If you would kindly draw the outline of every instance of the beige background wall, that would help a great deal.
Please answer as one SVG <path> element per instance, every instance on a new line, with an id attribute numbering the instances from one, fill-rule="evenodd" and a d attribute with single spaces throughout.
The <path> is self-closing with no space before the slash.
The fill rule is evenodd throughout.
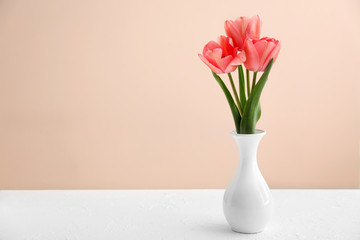
<path id="1" fill-rule="evenodd" d="M 223 94 L 207 68 L 197 57 L 205 43 L 224 33 L 223 24 L 226 19 L 234 19 L 238 16 L 260 14 L 263 20 L 263 36 L 271 36 L 282 40 L 282 49 L 262 96 L 263 115 L 257 127 L 268 131 L 260 146 L 259 164 L 266 179 L 272 188 L 357 188 L 359 181 L 359 128 L 360 100 L 359 96 L 360 16 L 360 2 L 356 0 L 334 1 L 293 1 L 281 0 L 241 1 L 237 0 L 225 1 L 162 1 L 158 0 L 100 1 L 9 1 L 0 0 L 0 189 L 130 188 L 225 188 L 230 181 L 237 165 L 237 149 L 229 133 L 233 127 L 231 115 Z"/>

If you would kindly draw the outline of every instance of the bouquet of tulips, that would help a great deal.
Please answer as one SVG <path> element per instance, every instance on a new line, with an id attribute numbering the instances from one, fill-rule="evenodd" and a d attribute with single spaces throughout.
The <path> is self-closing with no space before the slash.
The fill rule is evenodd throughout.
<path id="1" fill-rule="evenodd" d="M 256 124 L 261 116 L 260 97 L 272 66 L 280 50 L 281 45 L 280 41 L 273 38 L 264 37 L 260 39 L 260 34 L 262 23 L 258 15 L 250 18 L 244 17 L 238 17 L 235 21 L 229 20 L 225 22 L 225 31 L 227 36 L 220 36 L 218 42 L 212 41 L 208 42 L 205 46 L 202 54 L 198 54 L 200 58 L 212 71 L 214 77 L 222 89 L 226 97 L 232 113 L 237 134 L 250 134 L 255 133 Z M 225 73 L 228 75 L 233 94 L 233 97 L 227 87 L 219 75 Z M 239 89 L 238 93 L 231 73 L 235 71 L 238 68 Z M 243 64 L 246 70 L 246 84 L 242 65 Z M 258 81 L 257 78 L 259 72 L 263 72 Z M 252 71 L 252 81 L 250 81 L 250 71 Z"/>

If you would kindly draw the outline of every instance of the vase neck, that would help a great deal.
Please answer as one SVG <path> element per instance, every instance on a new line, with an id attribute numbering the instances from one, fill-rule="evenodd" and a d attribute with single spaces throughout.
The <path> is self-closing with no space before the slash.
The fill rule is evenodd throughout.
<path id="1" fill-rule="evenodd" d="M 257 166 L 257 154 L 258 146 L 262 138 L 266 133 L 263 131 L 258 131 L 258 133 L 252 134 L 232 134 L 236 143 L 238 147 L 239 153 L 239 167 L 244 168 L 258 167 Z"/>

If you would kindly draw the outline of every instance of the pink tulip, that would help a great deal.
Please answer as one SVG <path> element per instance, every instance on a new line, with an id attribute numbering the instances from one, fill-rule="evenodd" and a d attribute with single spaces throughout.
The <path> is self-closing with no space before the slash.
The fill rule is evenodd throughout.
<path id="1" fill-rule="evenodd" d="M 235 71 L 238 65 L 242 64 L 246 60 L 244 51 L 238 53 L 238 48 L 234 47 L 232 41 L 229 37 L 224 36 L 220 36 L 218 42 L 212 41 L 206 44 L 203 50 L 203 54 L 198 54 L 199 58 L 214 72 L 217 74 L 225 73 L 229 73 Z"/>
<path id="2" fill-rule="evenodd" d="M 244 63 L 246 69 L 253 71 L 264 71 L 272 58 L 274 58 L 274 62 L 275 61 L 279 53 L 281 45 L 280 41 L 273 38 L 266 37 L 259 40 L 253 40 L 249 39 L 246 41 L 244 50 L 246 55 L 246 60 Z"/>
<path id="3" fill-rule="evenodd" d="M 250 18 L 246 17 L 240 17 L 235 20 L 236 21 L 229 20 L 225 21 L 225 31 L 227 36 L 232 38 L 234 42 L 234 46 L 239 48 L 239 50 L 243 50 L 245 42 L 249 39 L 258 39 L 260 38 L 260 34 L 262 23 L 260 17 L 257 15 Z"/>

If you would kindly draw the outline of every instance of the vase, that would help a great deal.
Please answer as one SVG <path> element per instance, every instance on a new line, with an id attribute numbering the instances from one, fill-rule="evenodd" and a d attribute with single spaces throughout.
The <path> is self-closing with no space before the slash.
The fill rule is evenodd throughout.
<path id="1" fill-rule="evenodd" d="M 234 131 L 230 132 L 237 144 L 239 152 L 239 163 L 234 177 L 224 193 L 223 204 L 223 209 L 225 217 L 230 226 L 233 231 L 243 233 L 255 233 L 262 232 L 270 220 L 273 212 L 273 199 L 269 188 L 259 169 L 257 162 L 257 151 L 259 143 L 266 132 L 262 130 L 256 130 L 254 134 L 238 134 Z"/>

